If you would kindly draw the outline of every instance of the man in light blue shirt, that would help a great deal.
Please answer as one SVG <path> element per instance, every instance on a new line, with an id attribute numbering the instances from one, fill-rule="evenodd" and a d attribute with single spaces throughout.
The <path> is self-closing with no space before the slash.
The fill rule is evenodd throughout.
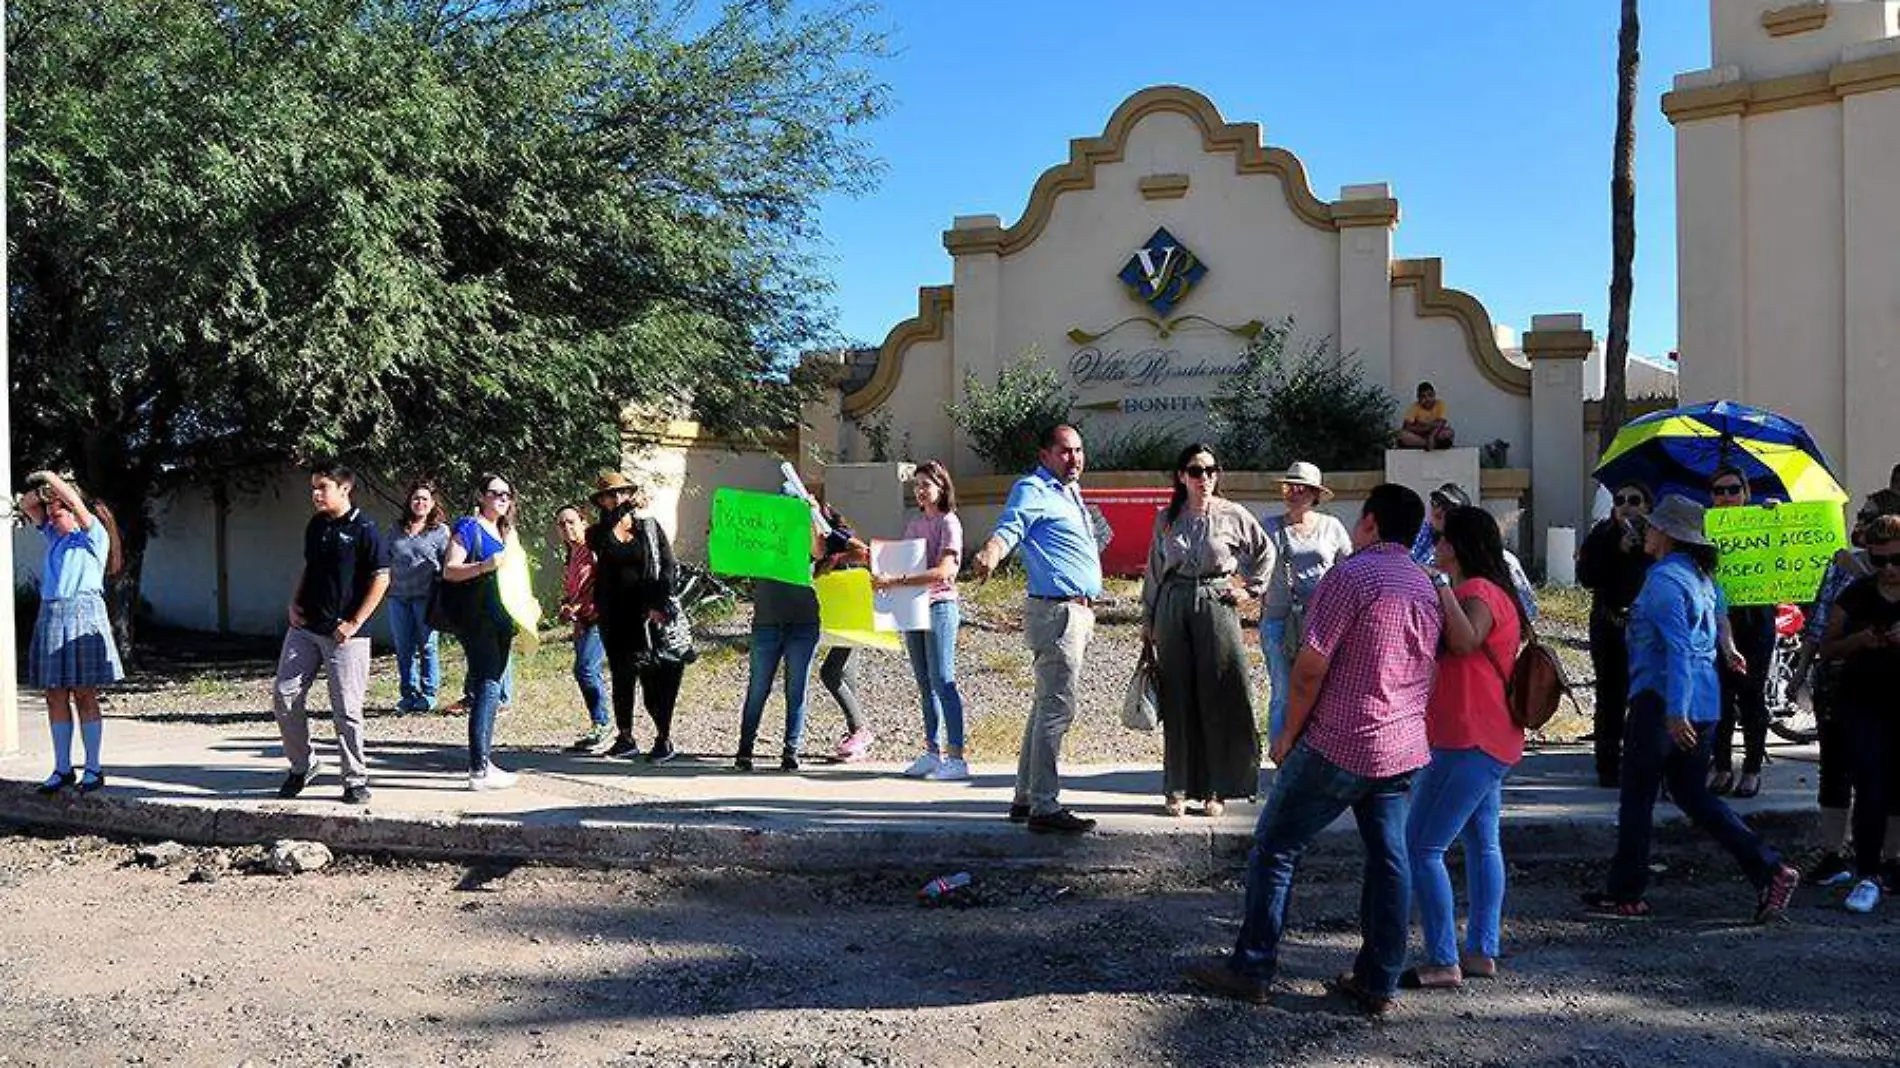
<path id="1" fill-rule="evenodd" d="M 1036 682 L 1034 702 L 1026 724 L 1010 818 L 1038 833 L 1081 834 L 1094 828 L 1096 821 L 1079 817 L 1060 805 L 1057 758 L 1076 708 L 1075 684 L 1094 625 L 1093 603 L 1102 594 L 1102 571 L 1093 527 L 1077 483 L 1084 467 L 1084 446 L 1078 431 L 1067 425 L 1050 429 L 1041 442 L 1038 469 L 1015 483 L 989 539 L 971 564 L 978 579 L 986 579 L 1000 562 L 1020 544 L 1028 579 L 1024 637 L 1034 658 Z"/>

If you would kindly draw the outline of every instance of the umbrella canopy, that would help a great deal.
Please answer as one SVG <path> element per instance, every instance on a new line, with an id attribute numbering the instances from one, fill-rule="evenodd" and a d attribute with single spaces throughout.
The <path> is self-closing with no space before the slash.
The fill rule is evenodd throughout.
<path id="1" fill-rule="evenodd" d="M 1708 482 L 1718 468 L 1727 465 L 1741 470 L 1749 480 L 1753 505 L 1767 500 L 1848 502 L 1849 496 L 1840 486 L 1810 434 L 1800 424 L 1775 413 L 1730 401 L 1716 401 L 1647 414 L 1622 426 L 1594 472 L 1597 481 L 1612 489 L 1635 481 L 1647 487 L 1658 497 L 1673 493 L 1709 504 Z"/>

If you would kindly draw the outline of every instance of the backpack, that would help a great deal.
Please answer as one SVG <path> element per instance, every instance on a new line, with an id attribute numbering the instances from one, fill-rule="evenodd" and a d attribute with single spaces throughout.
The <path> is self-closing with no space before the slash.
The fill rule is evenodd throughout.
<path id="1" fill-rule="evenodd" d="M 1519 728 L 1528 731 L 1539 730 L 1553 718 L 1563 698 L 1568 697 L 1580 716 L 1582 711 L 1562 661 L 1553 649 L 1541 642 L 1534 627 L 1529 626 L 1529 640 L 1518 653 L 1512 669 L 1507 673 L 1491 655 L 1486 645 L 1486 656 L 1505 683 L 1506 704 L 1512 723 Z"/>

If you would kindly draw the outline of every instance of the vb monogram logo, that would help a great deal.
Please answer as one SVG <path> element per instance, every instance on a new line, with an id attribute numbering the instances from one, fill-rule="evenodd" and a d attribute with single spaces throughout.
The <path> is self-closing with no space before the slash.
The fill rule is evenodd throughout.
<path id="1" fill-rule="evenodd" d="M 1157 314 L 1165 318 L 1209 270 L 1196 256 L 1162 227 L 1139 248 L 1121 270 L 1118 277 L 1130 290 L 1133 296 L 1153 309 Z"/>

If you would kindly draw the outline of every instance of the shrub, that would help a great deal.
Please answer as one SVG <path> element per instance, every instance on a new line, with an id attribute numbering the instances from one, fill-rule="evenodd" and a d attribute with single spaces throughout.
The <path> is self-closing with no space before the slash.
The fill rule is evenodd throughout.
<path id="1" fill-rule="evenodd" d="M 973 373 L 965 375 L 963 400 L 946 403 L 944 409 L 949 419 L 969 437 L 972 450 L 990 464 L 995 473 L 1011 474 L 1026 471 L 1035 465 L 1042 435 L 1048 428 L 1070 422 L 1075 395 L 1064 391 L 1057 373 L 1045 365 L 1037 351 L 1030 349 L 1001 369 L 993 386 L 984 385 Z"/>
<path id="2" fill-rule="evenodd" d="M 1338 353 L 1327 338 L 1312 340 L 1289 358 L 1287 348 L 1295 327 L 1291 319 L 1266 326 L 1241 355 L 1242 370 L 1225 382 L 1211 403 L 1211 421 L 1222 460 L 1228 467 L 1279 471 L 1298 459 L 1313 463 L 1325 470 L 1373 470 L 1381 468 L 1399 404 L 1386 390 L 1366 380 L 1359 360 Z"/>
<path id="3" fill-rule="evenodd" d="M 1172 471 L 1181 449 L 1190 441 L 1178 423 L 1138 423 L 1118 433 L 1106 433 L 1088 444 L 1088 464 L 1091 469 L 1109 471 Z"/>

